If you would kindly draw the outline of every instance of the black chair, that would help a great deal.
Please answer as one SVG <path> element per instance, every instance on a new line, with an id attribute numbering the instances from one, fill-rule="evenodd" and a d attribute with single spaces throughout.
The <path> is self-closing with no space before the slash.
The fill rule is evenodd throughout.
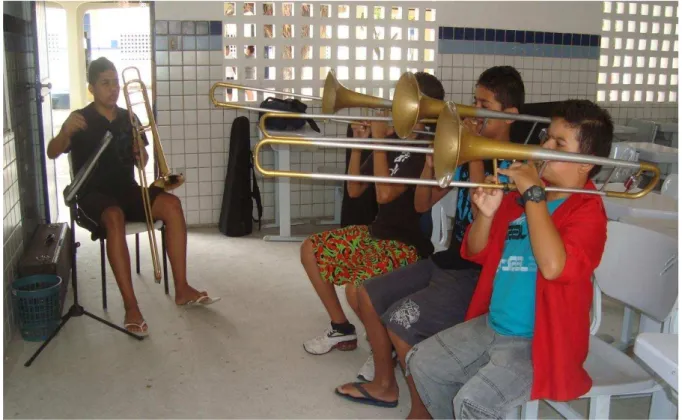
<path id="1" fill-rule="evenodd" d="M 103 309 L 107 309 L 106 267 L 106 259 L 105 240 L 104 233 L 97 222 L 89 218 L 79 207 L 77 203 L 73 203 L 74 210 L 75 222 L 79 226 L 93 232 L 90 237 L 94 241 L 99 240 L 100 244 L 101 275 L 102 289 L 102 299 Z M 145 222 L 126 222 L 126 236 L 135 234 L 135 251 L 136 271 L 137 275 L 141 273 L 140 262 L 140 241 L 139 234 L 147 231 L 147 226 Z M 156 221 L 154 225 L 154 230 L 160 230 L 161 234 L 161 250 L 163 265 L 163 270 L 164 288 L 165 294 L 169 295 L 168 273 L 166 249 L 166 245 L 165 224 L 161 221 Z M 73 180 L 73 168 L 71 164 L 71 156 L 69 153 L 69 163 L 72 182 Z"/>

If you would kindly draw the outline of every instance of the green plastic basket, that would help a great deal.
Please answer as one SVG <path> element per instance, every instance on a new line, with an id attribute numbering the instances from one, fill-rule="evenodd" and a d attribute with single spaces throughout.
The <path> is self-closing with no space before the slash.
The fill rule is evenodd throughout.
<path id="1" fill-rule="evenodd" d="M 22 337 L 27 341 L 45 341 L 61 322 L 61 306 L 60 291 L 62 280 L 58 275 L 32 275 L 15 280 L 12 284 L 12 297 L 15 311 Z"/>

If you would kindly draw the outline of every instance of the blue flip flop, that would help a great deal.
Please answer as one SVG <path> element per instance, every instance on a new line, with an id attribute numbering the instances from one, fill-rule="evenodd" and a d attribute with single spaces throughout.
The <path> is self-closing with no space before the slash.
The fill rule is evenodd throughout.
<path id="1" fill-rule="evenodd" d="M 370 395 L 364 387 L 362 383 L 356 382 L 350 384 L 359 391 L 365 398 L 356 397 L 346 394 L 339 392 L 338 388 L 334 390 L 336 394 L 350 401 L 358 403 L 388 408 L 395 408 L 398 404 L 398 400 L 390 402 L 380 400 Z"/>

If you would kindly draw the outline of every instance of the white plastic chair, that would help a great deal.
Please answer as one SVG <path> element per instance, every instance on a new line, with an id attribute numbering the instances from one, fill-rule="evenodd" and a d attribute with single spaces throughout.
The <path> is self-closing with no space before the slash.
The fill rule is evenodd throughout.
<path id="1" fill-rule="evenodd" d="M 678 174 L 668 174 L 661 188 L 661 194 L 676 198 L 678 198 Z"/>
<path id="2" fill-rule="evenodd" d="M 433 244 L 436 252 L 442 251 L 448 248 L 449 232 L 452 226 L 451 219 L 454 219 L 457 207 L 457 193 L 458 189 L 454 188 L 432 207 L 432 230 L 431 241 Z"/>
<path id="3" fill-rule="evenodd" d="M 670 313 L 677 298 L 677 243 L 672 237 L 637 226 L 612 221 L 608 223 L 608 238 L 605 251 L 600 265 L 595 272 L 598 287 L 595 291 L 594 315 L 601 314 L 601 292 L 662 323 Z M 675 418 L 676 410 L 668 399 L 664 388 L 643 368 L 634 360 L 615 347 L 594 336 L 599 327 L 599 318 L 591 326 L 590 347 L 585 367 L 593 382 L 593 388 L 582 397 L 590 400 L 589 419 L 604 419 L 609 417 L 611 396 L 653 395 L 648 418 Z M 565 402 L 545 401 L 567 419 L 582 417 Z M 523 418 L 538 418 L 538 401 L 531 401 L 523 406 L 522 412 Z M 631 238 L 638 238 L 637 246 L 633 246 Z"/>

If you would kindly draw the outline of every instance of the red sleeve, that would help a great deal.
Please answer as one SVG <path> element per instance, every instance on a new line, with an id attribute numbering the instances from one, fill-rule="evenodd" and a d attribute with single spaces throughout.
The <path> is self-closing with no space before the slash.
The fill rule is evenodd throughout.
<path id="1" fill-rule="evenodd" d="M 607 235 L 607 219 L 601 198 L 596 196 L 594 200 L 587 200 L 570 214 L 566 218 L 561 224 L 558 230 L 564 245 L 566 254 L 566 260 L 564 268 L 560 276 L 550 282 L 556 282 L 567 283 L 574 279 L 589 278 L 600 263 L 605 247 Z"/>

